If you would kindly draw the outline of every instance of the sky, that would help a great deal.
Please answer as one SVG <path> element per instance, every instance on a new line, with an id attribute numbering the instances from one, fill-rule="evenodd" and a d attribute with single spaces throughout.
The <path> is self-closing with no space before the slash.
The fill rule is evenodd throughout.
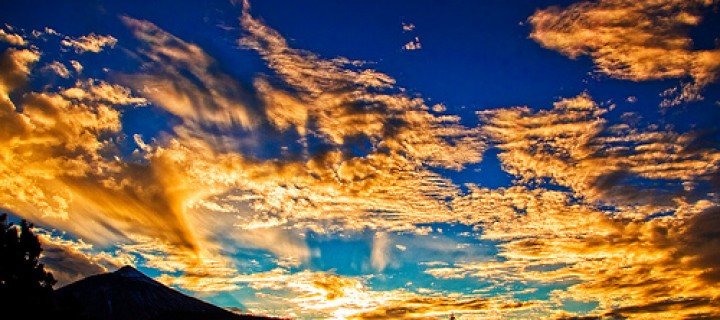
<path id="1" fill-rule="evenodd" d="M 43 261 L 62 285 L 129 264 L 165 284 L 216 305 L 250 313 L 304 319 L 447 319 L 452 313 L 459 319 L 700 319 L 720 317 L 720 53 L 720 4 L 717 0 L 443 1 L 89 1 L 11 1 L 0 6 L 0 208 L 14 219 L 32 220 L 44 243 Z"/>

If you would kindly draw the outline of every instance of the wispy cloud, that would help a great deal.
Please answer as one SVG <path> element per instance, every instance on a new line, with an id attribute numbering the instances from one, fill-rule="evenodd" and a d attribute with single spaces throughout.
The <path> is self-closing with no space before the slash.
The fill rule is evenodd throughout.
<path id="1" fill-rule="evenodd" d="M 565 8 L 553 7 L 537 11 L 528 20 L 534 28 L 530 37 L 545 47 L 558 51 L 572 58 L 588 54 L 597 66 L 599 72 L 616 78 L 640 81 L 672 78 L 691 77 L 695 82 L 683 86 L 674 98 L 670 98 L 663 104 L 666 106 L 703 99 L 698 92 L 704 87 L 717 80 L 720 64 L 720 50 L 692 50 L 692 41 L 688 32 L 689 28 L 699 24 L 704 10 L 718 2 L 710 0 L 667 0 L 652 2 L 642 1 L 605 0 L 593 2 L 585 1 L 573 4 Z"/>
<path id="2" fill-rule="evenodd" d="M 70 77 L 71 75 L 70 71 L 69 71 L 65 65 L 60 62 L 56 61 L 53 62 L 48 64 L 43 68 L 43 69 L 52 71 L 53 72 L 59 76 L 66 79 Z"/>
<path id="3" fill-rule="evenodd" d="M 144 64 L 143 73 L 118 77 L 131 88 L 97 79 L 78 79 L 73 87 L 26 93 L 21 106 L 16 107 L 8 94 L 25 83 L 42 54 L 28 49 L 9 49 L 2 55 L 3 121 L 2 195 L 8 208 L 36 221 L 66 230 L 91 242 L 106 244 L 121 240 L 123 251 L 143 258 L 147 266 L 167 271 L 182 270 L 189 279 L 195 274 L 207 279 L 186 284 L 195 290 L 228 290 L 210 279 L 234 278 L 233 262 L 223 256 L 223 246 L 249 244 L 273 253 L 281 265 L 299 265 L 310 258 L 304 239 L 283 228 L 330 232 L 341 226 L 351 230 L 418 230 L 418 224 L 455 219 L 444 201 L 458 193 L 458 188 L 431 169 L 436 168 L 456 169 L 480 161 L 484 145 L 476 130 L 460 125 L 458 116 L 434 116 L 423 100 L 402 94 L 390 76 L 362 67 L 362 63 L 342 58 L 325 60 L 303 51 L 290 48 L 279 34 L 244 12 L 240 22 L 248 33 L 241 43 L 259 52 L 275 74 L 258 78 L 252 94 L 220 69 L 203 49 L 178 38 L 148 22 L 126 17 L 122 19 L 141 43 L 139 59 Z M 134 136 L 138 149 L 130 157 L 118 154 L 116 142 L 122 137 L 121 108 L 149 104 L 166 110 L 179 118 L 181 122 L 159 139 L 146 142 L 139 136 Z M 312 148 L 304 138 L 299 142 L 304 150 L 302 157 L 262 159 L 244 153 L 236 140 L 244 132 L 271 136 L 292 129 L 302 137 L 312 136 L 322 148 Z M 109 36 L 64 40 L 63 45 L 91 51 L 114 43 Z M 359 156 L 348 151 L 367 142 L 370 146 Z M 220 220 L 206 219 L 207 213 L 225 213 Z M 268 76 L 277 77 L 286 85 L 271 85 Z M 245 229 L 241 235 L 222 238 L 221 234 L 233 234 Z M 218 233 L 218 225 L 228 228 L 226 233 Z"/>
<path id="4" fill-rule="evenodd" d="M 413 31 L 414 30 L 416 26 L 412 23 L 406 22 L 402 22 L 402 30 L 405 32 Z"/>
<path id="5" fill-rule="evenodd" d="M 121 18 L 141 45 L 127 49 L 142 68 L 110 79 L 83 78 L 81 62 L 46 61 L 37 47 L 9 48 L 0 55 L 0 197 L 3 206 L 22 216 L 72 233 L 87 242 L 46 237 L 46 262 L 66 281 L 122 263 L 137 261 L 164 274 L 158 280 L 199 293 L 253 289 L 257 299 L 288 307 L 286 316 L 371 319 L 441 317 L 453 312 L 470 316 L 574 315 L 552 311 L 569 299 L 600 304 L 592 315 L 707 317 L 718 316 L 717 188 L 720 159 L 715 133 L 695 128 L 685 131 L 655 124 L 642 129 L 627 116 L 611 117 L 614 106 L 597 102 L 587 93 L 560 100 L 541 111 L 522 106 L 481 112 L 479 128 L 465 127 L 458 116 L 444 115 L 446 108 L 405 93 L 390 76 L 348 58 L 325 59 L 316 54 L 291 47 L 282 35 L 250 14 L 247 2 L 239 19 L 244 32 L 239 44 L 258 53 L 270 68 L 247 85 L 233 78 L 209 53 L 147 21 Z M 696 25 L 705 3 L 664 1 L 656 8 L 643 3 L 606 0 L 538 11 L 531 19 L 534 40 L 571 57 L 590 54 L 601 72 L 620 79 L 640 80 L 691 77 L 698 89 L 716 80 L 715 51 L 691 51 L 686 33 L 660 31 Z M 439 281 L 469 278 L 489 285 L 467 295 L 426 288 L 377 290 L 370 285 L 371 276 L 351 277 L 307 269 L 316 253 L 305 238 L 312 233 L 331 235 L 371 234 L 364 268 L 378 276 L 411 263 Z M 442 173 L 479 163 L 488 147 L 496 148 L 502 169 L 516 177 L 512 187 L 490 189 L 471 184 L 459 186 Z M 172 115 L 172 127 L 153 137 L 125 136 L 122 120 L 125 109 L 140 106 Z M 69 87 L 25 86 L 48 63 L 69 76 L 71 65 L 77 78 Z M 476 228 L 467 237 L 497 245 L 490 250 L 437 235 L 435 223 L 460 223 Z M 111 36 L 90 35 L 76 39 L 62 38 L 63 44 L 80 52 L 97 52 L 116 43 Z M 272 262 L 256 273 L 238 271 L 238 251 L 252 248 Z M 556 286 L 548 302 L 518 302 L 516 297 L 534 290 L 536 284 Z M 115 261 L 88 243 L 118 246 Z M 117 149 L 131 138 L 137 149 L 125 155 Z M 652 16 L 670 12 L 668 20 Z M 260 156 L 256 148 L 271 150 Z"/>
<path id="6" fill-rule="evenodd" d="M 126 232 L 145 225 L 144 231 L 164 239 L 170 239 L 192 246 L 192 242 L 179 221 L 172 218 L 173 208 L 160 186 L 162 182 L 155 179 L 151 168 L 119 161 L 115 151 L 113 138 L 119 136 L 121 128 L 120 113 L 114 106 L 129 103 L 138 103 L 145 100 L 130 97 L 128 89 L 102 82 L 79 82 L 79 87 L 67 89 L 63 93 L 72 98 L 53 92 L 26 92 L 22 104 L 16 107 L 8 94 L 23 84 L 31 72 L 32 64 L 41 57 L 36 51 L 8 49 L 0 58 L 2 70 L 2 111 L 0 115 L 4 128 L 1 138 L 3 156 L 0 166 L 3 204 L 31 219 L 70 231 L 84 238 L 102 243 L 124 238 Z M 94 223 L 99 219 L 104 223 Z"/>
<path id="7" fill-rule="evenodd" d="M 269 303 L 275 301 L 285 306 L 285 316 L 318 317 L 333 319 L 386 319 L 405 318 L 412 319 L 444 317 L 452 313 L 475 315 L 482 314 L 491 314 L 498 315 L 518 311 L 532 306 L 532 303 L 521 303 L 499 299 L 487 299 L 437 296 L 427 297 L 401 289 L 397 290 L 377 291 L 368 287 L 364 278 L 343 276 L 325 272 L 316 272 L 306 271 L 291 273 L 284 269 L 279 268 L 270 271 L 237 276 L 223 280 L 224 284 L 247 285 L 259 292 L 261 297 Z M 187 287 L 188 283 L 207 281 L 211 278 L 204 277 L 193 278 L 164 276 L 159 279 L 168 284 Z M 213 286 L 203 286 L 209 289 Z"/>
<path id="8" fill-rule="evenodd" d="M 498 147 L 503 151 L 499 156 L 505 170 L 517 176 L 522 182 L 539 181 L 546 179 L 575 191 L 577 196 L 618 205 L 628 205 L 632 204 L 658 206 L 673 205 L 671 198 L 692 196 L 692 189 L 685 186 L 706 184 L 720 167 L 720 152 L 711 148 L 689 148 L 696 131 L 683 134 L 667 130 L 638 130 L 626 124 L 609 126 L 602 116 L 609 109 L 598 106 L 586 93 L 576 97 L 557 102 L 551 110 L 533 112 L 527 108 L 501 109 L 481 113 L 487 124 L 483 129 L 498 142 Z M 668 180 L 675 184 L 673 188 L 668 184 Z"/>
<path id="9" fill-rule="evenodd" d="M 87 35 L 76 38 L 65 36 L 61 43 L 63 45 L 68 47 L 72 47 L 76 53 L 83 53 L 88 52 L 97 53 L 102 51 L 106 47 L 114 48 L 117 43 L 117 39 L 112 36 L 108 35 L 99 35 L 92 33 Z"/>
<path id="10" fill-rule="evenodd" d="M 225 129 L 235 127 L 250 129 L 257 125 L 257 117 L 247 104 L 250 100 L 246 90 L 235 80 L 226 74 L 216 70 L 215 60 L 196 45 L 188 43 L 166 32 L 150 22 L 138 20 L 128 17 L 122 17 L 123 22 L 131 29 L 136 37 L 144 43 L 145 47 L 140 49 L 147 61 L 148 73 L 128 76 L 126 82 L 140 92 L 156 105 L 184 119 L 187 127 L 209 125 L 221 126 Z M 185 76 L 186 71 L 192 74 L 192 78 Z"/>
<path id="11" fill-rule="evenodd" d="M 706 246 L 714 242 L 712 233 L 708 232 L 717 216 L 713 196 L 706 191 L 712 189 L 718 163 L 718 152 L 715 148 L 692 147 L 695 133 L 681 134 L 670 131 L 633 129 L 631 125 L 609 125 L 603 114 L 610 112 L 584 94 L 557 102 L 552 109 L 534 112 L 525 107 L 496 110 L 480 113 L 486 124 L 483 128 L 502 151 L 498 156 L 505 170 L 518 176 L 518 186 L 493 190 L 471 186 L 467 195 L 456 198 L 453 206 L 456 213 L 466 219 L 466 223 L 483 225 L 482 238 L 497 241 L 502 260 L 453 264 L 429 268 L 425 272 L 442 279 L 476 278 L 495 283 L 498 289 L 514 283 L 578 283 L 552 293 L 558 299 L 554 308 L 560 308 L 564 299 L 599 302 L 598 314 L 629 316 L 635 314 L 651 314 L 658 317 L 718 313 L 713 299 L 715 291 L 717 261 L 706 254 Z M 571 192 L 544 189 L 535 185 L 548 182 L 567 187 Z M 687 251 L 689 243 L 697 244 L 698 252 Z M 651 218 L 658 213 L 667 213 L 661 218 Z M 702 220 L 703 231 L 697 229 Z"/>
<path id="12" fill-rule="evenodd" d="M 122 86 L 95 79 L 88 79 L 85 81 L 77 81 L 74 87 L 64 90 L 61 93 L 65 98 L 94 103 L 107 103 L 113 105 L 129 105 L 142 106 L 147 104 L 148 100 L 142 97 L 138 97 L 133 95 L 130 89 Z"/>
<path id="13" fill-rule="evenodd" d="M 717 216 L 711 202 L 703 201 L 678 207 L 678 215 L 662 219 L 616 219 L 615 213 L 604 211 L 582 202 L 575 202 L 562 192 L 539 189 L 530 190 L 515 187 L 501 190 L 476 189 L 470 194 L 472 207 L 468 210 L 488 220 L 479 223 L 484 226 L 482 237 L 500 242 L 498 255 L 503 258 L 496 261 L 464 263 L 429 268 L 426 272 L 441 279 L 476 278 L 493 283 L 499 288 L 511 288 L 514 283 L 544 283 L 569 284 L 569 288 L 553 292 L 554 309 L 559 309 L 564 299 L 599 302 L 598 313 L 613 312 L 627 317 L 635 307 L 669 304 L 668 308 L 646 309 L 644 314 L 662 317 L 690 316 L 703 313 L 716 314 L 717 309 L 712 300 L 717 293 L 715 277 L 708 271 L 717 269 L 716 261 L 706 254 L 705 247 L 715 242 L 707 231 L 698 232 L 696 221 L 704 221 L 703 225 L 711 229 Z M 704 239 L 696 254 L 687 251 L 689 244 L 685 237 L 699 237 Z M 674 308 L 672 301 L 686 301 L 697 301 L 695 308 Z"/>

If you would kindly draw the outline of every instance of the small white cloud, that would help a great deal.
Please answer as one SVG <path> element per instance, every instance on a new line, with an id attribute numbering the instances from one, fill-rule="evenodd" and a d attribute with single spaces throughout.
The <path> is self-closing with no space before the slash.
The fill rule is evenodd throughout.
<path id="1" fill-rule="evenodd" d="M 667 89 L 660 93 L 660 97 L 666 98 L 659 105 L 664 108 L 676 106 L 681 104 L 686 103 L 701 101 L 704 99 L 700 92 L 702 87 L 696 83 L 686 83 L 678 86 Z"/>
<path id="2" fill-rule="evenodd" d="M 51 28 L 47 27 L 45 27 L 45 30 L 44 28 L 46 34 L 59 36 L 60 34 L 55 30 Z"/>
<path id="3" fill-rule="evenodd" d="M 418 50 L 422 48 L 422 46 L 419 40 L 419 37 L 415 37 L 415 39 L 405 44 L 402 48 L 404 50 Z"/>
<path id="4" fill-rule="evenodd" d="M 403 31 L 407 32 L 412 31 L 415 29 L 415 25 L 412 23 L 408 23 L 404 22 L 403 21 L 402 26 Z"/>

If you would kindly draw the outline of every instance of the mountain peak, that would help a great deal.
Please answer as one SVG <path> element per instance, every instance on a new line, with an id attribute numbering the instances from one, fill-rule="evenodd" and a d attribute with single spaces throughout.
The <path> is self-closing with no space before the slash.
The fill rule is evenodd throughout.
<path id="1" fill-rule="evenodd" d="M 129 265 L 125 265 L 114 272 L 116 274 L 120 276 L 131 278 L 146 278 L 147 276 L 133 267 Z"/>
<path id="2" fill-rule="evenodd" d="M 65 305 L 78 305 L 83 314 L 75 319 L 149 320 L 166 319 L 199 320 L 227 320 L 270 319 L 259 317 L 238 315 L 229 311 L 181 293 L 152 279 L 131 266 L 125 266 L 114 272 L 92 276 L 68 285 L 55 291 L 55 297 Z"/>

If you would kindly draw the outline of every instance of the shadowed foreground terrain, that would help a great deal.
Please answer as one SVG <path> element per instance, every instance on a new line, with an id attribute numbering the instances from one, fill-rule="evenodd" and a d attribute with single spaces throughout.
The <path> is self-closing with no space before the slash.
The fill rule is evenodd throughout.
<path id="1" fill-rule="evenodd" d="M 170 319 L 189 320 L 193 319 L 204 320 L 271 319 L 269 318 L 243 315 L 238 315 L 213 305 L 188 296 L 170 288 L 152 279 L 130 266 L 125 266 L 114 272 L 92 276 L 68 285 L 55 291 L 55 297 L 59 307 L 77 319 L 138 320 L 153 320 Z"/>

